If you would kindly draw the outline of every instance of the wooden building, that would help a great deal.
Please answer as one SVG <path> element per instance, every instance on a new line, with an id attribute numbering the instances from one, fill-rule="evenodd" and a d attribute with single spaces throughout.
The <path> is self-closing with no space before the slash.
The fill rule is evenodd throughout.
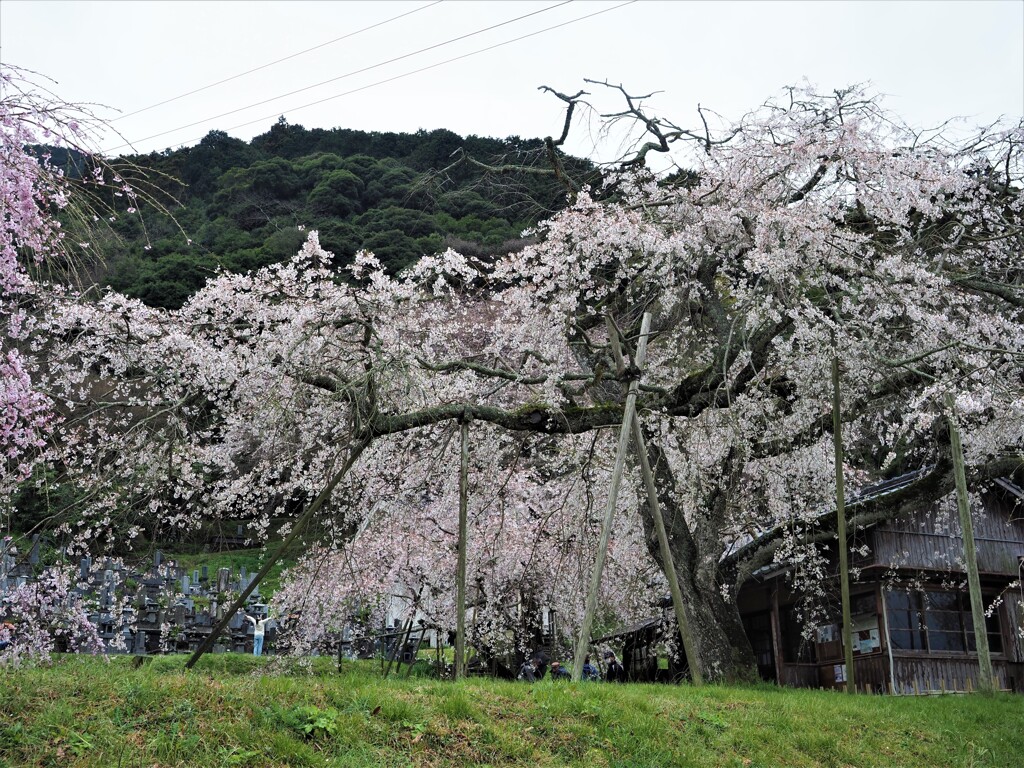
<path id="1" fill-rule="evenodd" d="M 689 672 L 684 655 L 681 650 L 676 621 L 672 614 L 670 598 L 664 598 L 661 604 L 662 614 L 648 618 L 630 626 L 592 640 L 592 656 L 599 659 L 598 649 L 603 646 L 614 648 L 623 667 L 628 682 L 678 682 L 688 676 Z"/>
<path id="2" fill-rule="evenodd" d="M 979 671 L 972 616 L 962 559 L 963 545 L 956 509 L 940 505 L 908 518 L 886 522 L 853 533 L 851 537 L 851 567 L 858 575 L 851 581 L 852 631 L 855 679 L 858 689 L 903 694 L 976 689 Z M 844 688 L 846 677 L 837 576 L 826 588 L 832 596 L 824 608 L 824 619 L 805 633 L 799 595 L 791 589 L 790 568 L 776 567 L 758 573 L 741 588 L 738 605 L 763 678 L 786 686 Z M 984 494 L 982 514 L 974 516 L 977 559 L 987 612 L 986 628 L 997 687 L 1024 693 L 1024 589 L 1020 586 L 1024 565 L 1024 490 L 1008 480 L 999 480 L 994 489 Z M 830 553 L 834 574 L 836 557 Z"/>

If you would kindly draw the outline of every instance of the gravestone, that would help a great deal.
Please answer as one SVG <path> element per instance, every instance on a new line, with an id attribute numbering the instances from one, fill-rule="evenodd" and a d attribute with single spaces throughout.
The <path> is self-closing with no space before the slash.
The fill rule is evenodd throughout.
<path id="1" fill-rule="evenodd" d="M 217 573 L 217 581 L 216 592 L 221 593 L 225 592 L 229 589 L 230 572 L 229 568 L 220 568 Z"/>
<path id="2" fill-rule="evenodd" d="M 40 561 L 40 538 L 39 534 L 34 534 L 32 537 L 32 545 L 29 556 L 29 565 L 38 565 Z"/>

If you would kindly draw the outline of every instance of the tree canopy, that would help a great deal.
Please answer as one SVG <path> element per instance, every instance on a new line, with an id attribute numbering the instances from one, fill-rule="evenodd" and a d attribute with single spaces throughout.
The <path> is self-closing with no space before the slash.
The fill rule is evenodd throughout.
<path id="1" fill-rule="evenodd" d="M 398 273 L 370 252 L 357 252 L 339 281 L 334 257 L 312 231 L 293 258 L 243 274 L 220 272 L 176 310 L 159 309 L 111 291 L 95 301 L 69 291 L 38 291 L 32 337 L 33 385 L 54 403 L 53 462 L 80 491 L 78 504 L 64 513 L 64 530 L 79 547 L 94 547 L 154 524 L 196 526 L 214 517 L 245 518 L 263 532 L 313 505 L 330 567 L 306 563 L 288 593 L 357 597 L 373 572 L 433 596 L 437 620 L 453 620 L 440 593 L 450 574 L 455 491 L 452 435 L 461 421 L 473 425 L 475 527 L 470 578 L 477 583 L 484 623 L 477 641 L 496 645 L 509 625 L 498 619 L 510 596 L 559 608 L 568 626 L 579 620 L 579 593 L 596 530 L 594 498 L 603 498 L 613 428 L 622 421 L 625 384 L 640 379 L 639 413 L 697 646 L 696 659 L 706 680 L 748 675 L 753 659 L 736 611 L 736 589 L 756 566 L 780 557 L 813 566 L 816 525 L 830 498 L 831 359 L 841 358 L 849 471 L 860 477 L 885 476 L 912 465 L 932 467 L 878 513 L 933 500 L 952 488 L 941 425 L 946 395 L 953 396 L 976 484 L 1015 471 L 1024 452 L 1021 125 L 987 130 L 959 145 L 909 130 L 860 88 L 824 94 L 791 89 L 717 135 L 647 118 L 639 100 L 618 89 L 649 139 L 597 188 L 582 187 L 570 205 L 538 226 L 533 243 L 492 262 L 448 251 L 423 256 Z M 608 610 L 626 616 L 639 608 L 625 590 L 662 591 L 651 513 L 641 485 L 633 480 L 613 544 L 616 581 L 605 588 Z M 665 183 L 645 168 L 645 157 L 675 144 L 692 146 L 686 172 Z M 623 344 L 630 362 L 644 312 L 654 316 L 645 365 L 616 368 L 612 341 Z M 270 137 L 284 154 L 297 152 L 293 128 L 276 125 Z M 346 194 L 364 194 L 347 176 L 337 176 Z M 255 185 L 258 175 L 237 174 L 238 183 Z"/>

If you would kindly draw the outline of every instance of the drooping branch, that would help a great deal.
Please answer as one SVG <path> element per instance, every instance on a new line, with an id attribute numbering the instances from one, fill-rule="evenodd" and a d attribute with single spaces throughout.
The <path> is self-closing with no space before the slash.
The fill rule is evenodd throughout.
<path id="1" fill-rule="evenodd" d="M 364 426 L 366 432 L 375 436 L 383 436 L 464 418 L 490 423 L 512 431 L 548 434 L 576 434 L 620 424 L 622 420 L 622 405 L 610 404 L 586 408 L 560 409 L 549 406 L 532 404 L 513 410 L 479 404 L 463 403 L 449 403 L 400 414 L 374 414 Z"/>
<path id="2" fill-rule="evenodd" d="M 607 371 L 600 374 L 576 373 L 566 373 L 555 376 L 543 375 L 530 376 L 505 368 L 496 368 L 467 360 L 456 360 L 437 363 L 431 363 L 421 357 L 415 358 L 420 366 L 426 370 L 438 373 L 452 373 L 469 371 L 486 378 L 496 378 L 519 384 L 532 386 L 543 384 L 554 378 L 560 382 L 579 382 L 594 384 L 602 381 L 628 381 L 622 376 L 610 375 Z M 645 392 L 666 395 L 668 390 L 658 386 L 641 384 L 640 390 Z"/>
<path id="3" fill-rule="evenodd" d="M 968 289 L 997 297 L 1018 308 L 1024 308 L 1024 286 L 993 282 L 965 276 L 960 278 L 954 278 L 954 282 Z"/>

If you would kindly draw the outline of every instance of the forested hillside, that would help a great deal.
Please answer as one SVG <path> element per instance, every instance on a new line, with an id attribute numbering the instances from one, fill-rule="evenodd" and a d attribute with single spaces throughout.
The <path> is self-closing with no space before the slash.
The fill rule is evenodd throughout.
<path id="1" fill-rule="evenodd" d="M 127 158 L 168 196 L 165 203 L 170 215 L 153 210 L 115 216 L 107 238 L 90 231 L 91 249 L 102 254 L 103 262 L 89 277 L 154 306 L 177 307 L 219 268 L 243 272 L 286 259 L 299 249 L 309 229 L 318 229 L 323 246 L 336 254 L 338 266 L 347 263 L 358 249 L 372 250 L 390 271 L 397 272 L 424 253 L 434 253 L 450 245 L 475 256 L 503 252 L 517 245 L 523 230 L 563 206 L 567 189 L 550 174 L 544 143 L 539 139 L 461 137 L 445 129 L 408 134 L 314 129 L 289 124 L 282 118 L 267 132 L 247 143 L 214 130 L 195 146 Z M 585 162 L 563 157 L 561 161 L 578 177 L 592 170 Z M 533 168 L 528 172 L 509 172 L 509 168 Z"/>

